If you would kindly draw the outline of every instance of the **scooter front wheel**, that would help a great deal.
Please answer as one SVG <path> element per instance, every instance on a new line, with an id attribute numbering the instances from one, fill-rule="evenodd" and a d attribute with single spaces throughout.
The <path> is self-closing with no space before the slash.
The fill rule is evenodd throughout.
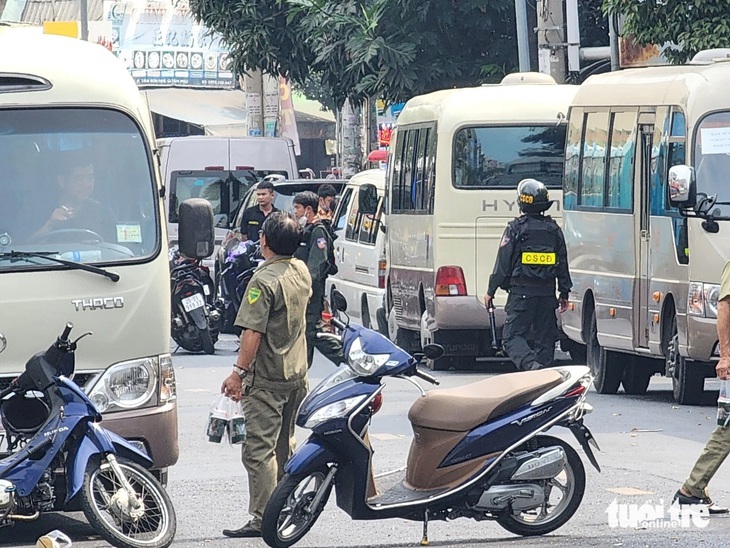
<path id="1" fill-rule="evenodd" d="M 171 500 L 165 490 L 149 472 L 137 464 L 121 459 L 116 459 L 119 468 L 137 496 L 134 501 L 106 460 L 97 457 L 91 459 L 87 468 L 81 493 L 81 507 L 91 526 L 111 545 L 120 548 L 166 548 L 172 544 L 176 531 L 176 517 Z"/>
<path id="2" fill-rule="evenodd" d="M 267 504 L 262 521 L 262 538 L 270 546 L 276 548 L 287 548 L 302 539 L 315 523 L 322 511 L 330 495 L 332 482 L 325 486 L 325 479 L 328 474 L 328 469 L 324 467 L 308 473 L 297 475 L 285 475 L 274 490 Z M 320 490 L 324 490 L 319 503 L 316 508 L 310 507 Z"/>
<path id="3" fill-rule="evenodd" d="M 532 536 L 548 534 L 565 524 L 576 512 L 583 498 L 586 483 L 585 470 L 579 455 L 569 444 L 555 437 L 543 435 L 535 438 L 519 448 L 519 450 L 534 450 L 538 448 L 559 446 L 565 451 L 567 463 L 561 472 L 549 480 L 542 480 L 545 497 L 544 504 L 534 510 L 518 512 L 508 510 L 497 519 L 498 523 L 505 529 L 515 534 L 525 536 Z"/>

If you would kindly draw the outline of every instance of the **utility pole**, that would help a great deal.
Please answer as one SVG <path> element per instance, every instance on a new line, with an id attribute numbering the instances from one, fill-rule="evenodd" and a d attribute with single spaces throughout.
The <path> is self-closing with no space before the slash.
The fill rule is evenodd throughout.
<path id="1" fill-rule="evenodd" d="M 80 6 L 80 27 L 81 39 L 88 42 L 88 7 L 87 0 L 79 0 Z"/>
<path id="2" fill-rule="evenodd" d="M 567 43 L 565 39 L 565 19 L 563 5 L 563 0 L 537 0 L 537 13 L 538 55 L 539 71 L 551 75 L 557 83 L 565 83 L 567 74 L 566 55 Z"/>
<path id="3" fill-rule="evenodd" d="M 515 0 L 516 30 L 517 34 L 518 50 L 519 68 L 520 72 L 526 72 L 530 71 L 529 40 L 528 35 L 528 27 L 526 7 L 526 0 Z"/>
<path id="4" fill-rule="evenodd" d="M 249 136 L 263 136 L 264 132 L 263 93 L 263 82 L 261 70 L 256 69 L 248 71 L 244 76 L 244 88 L 246 93 L 247 119 L 248 132 Z"/>

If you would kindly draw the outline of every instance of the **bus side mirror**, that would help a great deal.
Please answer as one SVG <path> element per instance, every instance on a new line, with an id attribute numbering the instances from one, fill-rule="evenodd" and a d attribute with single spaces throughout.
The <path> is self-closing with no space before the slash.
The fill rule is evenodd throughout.
<path id="1" fill-rule="evenodd" d="M 358 210 L 360 214 L 367 215 L 373 215 L 377 212 L 378 196 L 377 188 L 371 184 L 365 184 L 360 187 L 358 198 Z"/>
<path id="2" fill-rule="evenodd" d="M 696 185 L 694 173 L 694 169 L 685 165 L 678 165 L 670 168 L 668 176 L 668 183 L 669 201 L 672 206 L 684 209 L 694 207 L 696 200 Z"/>
<path id="3" fill-rule="evenodd" d="M 201 198 L 191 198 L 182 202 L 179 207 L 178 234 L 179 239 L 178 244 L 180 252 L 185 256 L 192 259 L 202 259 L 208 257 L 213 253 L 215 236 L 213 210 L 210 202 Z"/>

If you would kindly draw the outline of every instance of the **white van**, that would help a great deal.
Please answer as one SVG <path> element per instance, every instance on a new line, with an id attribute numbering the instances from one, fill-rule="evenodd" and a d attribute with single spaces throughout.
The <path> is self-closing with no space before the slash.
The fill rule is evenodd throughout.
<path id="1" fill-rule="evenodd" d="M 159 471 L 175 464 L 178 458 L 178 430 L 175 379 L 170 349 L 170 307 L 167 238 L 151 115 L 131 76 L 113 55 L 103 47 L 67 37 L 31 34 L 0 26 L 0 51 L 14 52 L 0 57 L 0 278 L 0 389 L 4 388 L 23 371 L 27 359 L 51 345 L 68 321 L 73 323 L 75 337 L 91 331 L 78 345 L 75 382 L 84 389 L 103 415 L 105 427 L 125 437 L 150 455 Z M 8 440 L 0 433 L 0 454 Z"/>
<path id="2" fill-rule="evenodd" d="M 385 190 L 385 170 L 373 169 L 355 174 L 346 184 L 333 220 L 333 227 L 338 237 L 334 243 L 338 274 L 328 277 L 329 295 L 336 288 L 347 298 L 349 315 L 366 327 L 378 330 L 387 335 L 387 326 L 384 305 L 386 266 L 385 253 L 385 232 L 381 228 Z M 367 184 L 376 187 L 378 197 L 375 216 L 361 214 L 358 210 L 360 188 Z"/>
<path id="3" fill-rule="evenodd" d="M 166 204 L 170 245 L 177 243 L 178 206 L 187 198 L 200 197 L 208 199 L 212 203 L 216 224 L 216 247 L 220 243 L 249 187 L 270 174 L 278 174 L 290 179 L 299 177 L 293 141 L 286 138 L 253 137 L 245 138 L 225 138 L 210 136 L 189 136 L 183 137 L 158 139 L 157 143 L 160 149 L 162 177 L 166 190 Z"/>
<path id="4" fill-rule="evenodd" d="M 436 368 L 472 368 L 477 357 L 493 355 L 488 318 L 483 299 L 506 224 L 520 213 L 516 200 L 516 186 L 523 178 L 536 178 L 546 184 L 555 203 L 548 213 L 560 223 L 566 116 L 578 86 L 558 85 L 548 74 L 518 73 L 506 76 L 500 84 L 439 91 L 410 99 L 397 119 L 389 160 L 386 221 L 388 270 L 386 290 L 389 336 L 405 349 L 418 350 L 429 341 L 443 345 L 446 355 L 429 364 Z M 501 331 L 506 293 L 499 291 L 495 297 L 498 327 Z"/>

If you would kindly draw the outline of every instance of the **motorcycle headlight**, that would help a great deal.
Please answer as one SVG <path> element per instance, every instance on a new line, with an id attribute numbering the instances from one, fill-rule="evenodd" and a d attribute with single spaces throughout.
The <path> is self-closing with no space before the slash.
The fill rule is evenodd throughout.
<path id="1" fill-rule="evenodd" d="M 324 407 L 314 412 L 306 421 L 304 427 L 311 429 L 326 421 L 346 416 L 352 410 L 362 403 L 367 396 L 363 395 L 335 402 Z"/>
<path id="2" fill-rule="evenodd" d="M 101 376 L 89 393 L 89 398 L 95 405 L 100 413 L 138 408 L 156 404 L 156 397 L 158 384 L 159 356 L 118 363 L 108 368 Z M 167 387 L 164 395 L 169 399 L 170 389 L 174 390 L 174 384 L 170 388 L 168 375 L 166 379 Z"/>
<path id="3" fill-rule="evenodd" d="M 358 375 L 365 376 L 370 376 L 376 370 L 388 361 L 390 354 L 367 354 L 362 348 L 361 338 L 357 337 L 351 344 L 348 354 L 348 364 Z"/>

